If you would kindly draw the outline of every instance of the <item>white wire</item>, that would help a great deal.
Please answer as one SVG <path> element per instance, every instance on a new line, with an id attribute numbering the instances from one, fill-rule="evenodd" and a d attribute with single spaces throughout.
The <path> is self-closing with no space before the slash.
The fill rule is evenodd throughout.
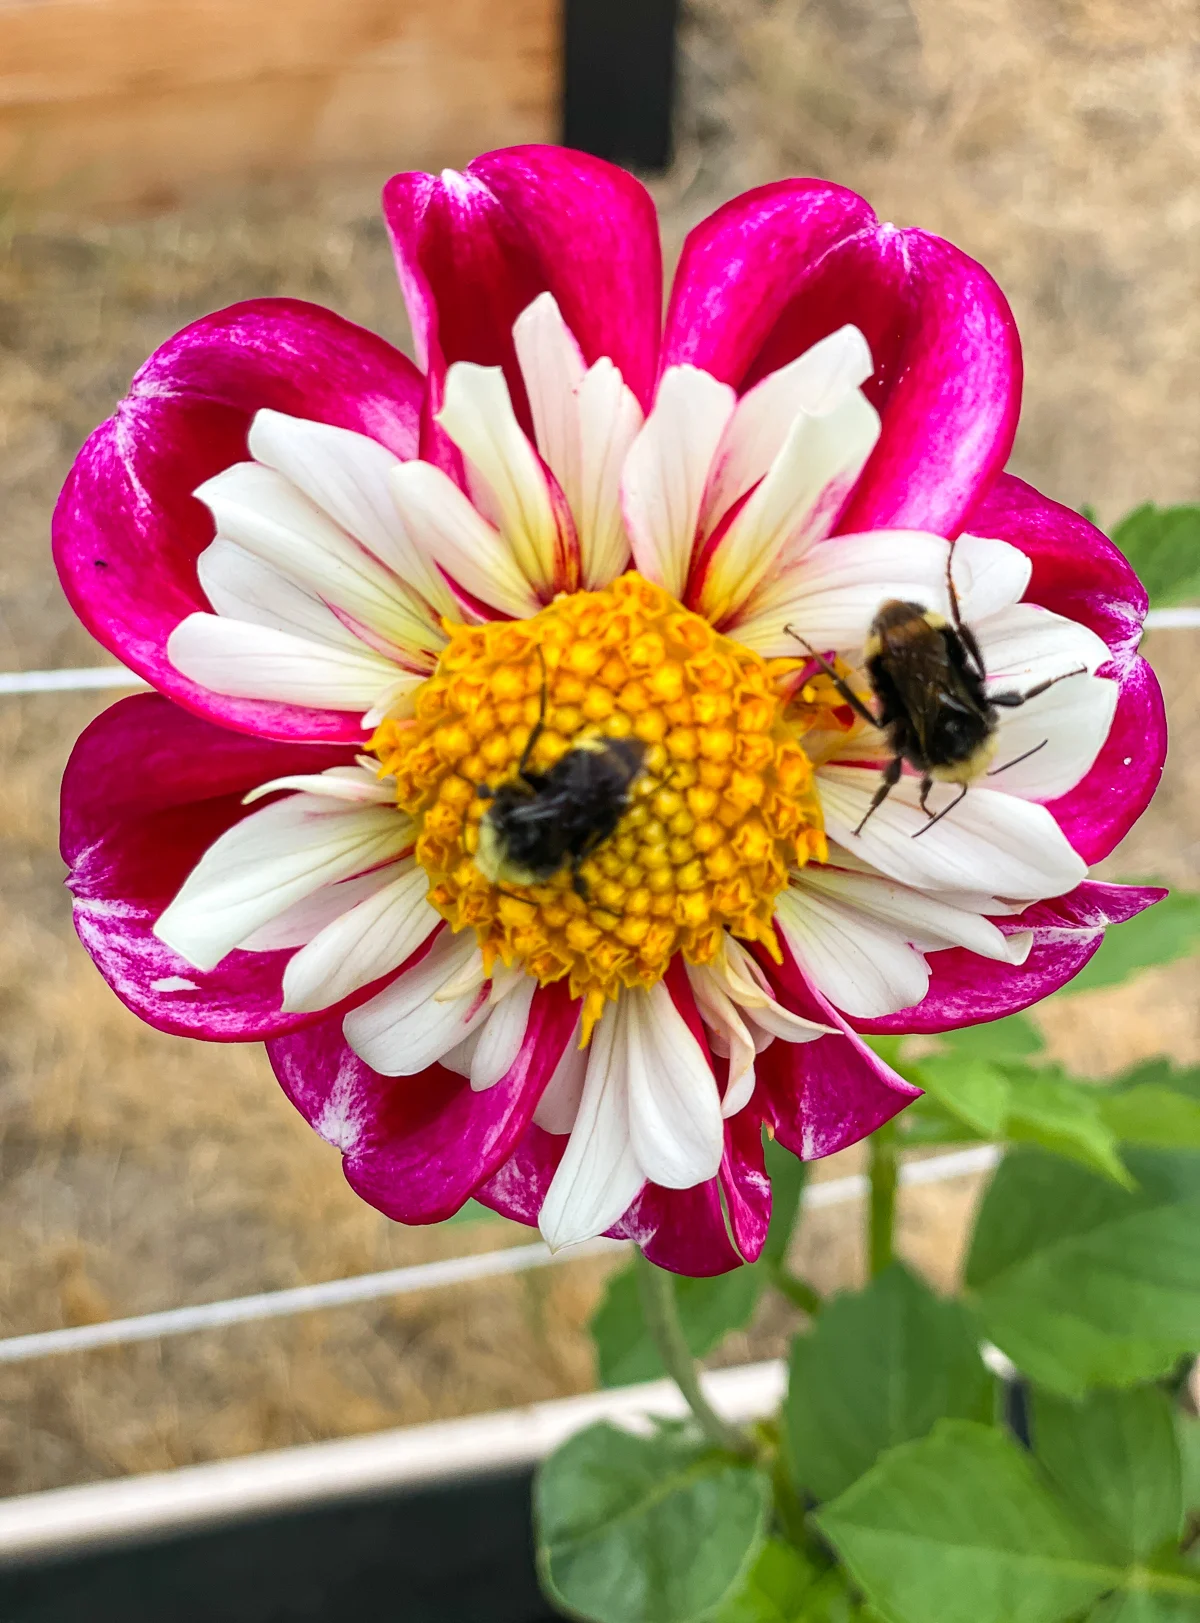
<path id="1" fill-rule="evenodd" d="M 13 695 L 61 691 L 78 691 L 123 688 L 147 688 L 149 684 L 122 666 L 104 666 L 100 667 L 0 673 L 0 695 L 9 694 Z M 1150 610 L 1145 619 L 1146 629 L 1200 629 L 1200 606 Z"/>
<path id="2" fill-rule="evenodd" d="M 100 667 L 0 673 L 0 694 L 18 694 L 122 688 L 144 688 L 150 685 L 123 666 Z"/>
<path id="3" fill-rule="evenodd" d="M 312 1285 L 172 1309 L 129 1318 L 22 1335 L 0 1340 L 0 1363 L 14 1363 L 117 1344 L 125 1344 L 401 1295 L 527 1270 L 621 1249 L 622 1242 L 599 1239 L 555 1252 L 539 1243 L 443 1260 Z M 932 1183 L 987 1170 L 996 1164 L 1000 1152 L 995 1146 L 986 1145 L 905 1164 L 899 1174 L 903 1184 Z M 820 1209 L 852 1201 L 866 1193 L 867 1179 L 860 1174 L 809 1186 L 804 1199 L 807 1209 Z"/>

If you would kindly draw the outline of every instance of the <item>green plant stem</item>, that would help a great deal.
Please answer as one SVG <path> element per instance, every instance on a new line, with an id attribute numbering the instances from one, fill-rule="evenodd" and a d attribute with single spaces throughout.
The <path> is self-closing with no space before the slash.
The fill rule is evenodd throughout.
<path id="1" fill-rule="evenodd" d="M 816 1316 L 823 1304 L 821 1297 L 814 1287 L 805 1280 L 793 1274 L 781 1263 L 773 1263 L 769 1269 L 771 1283 L 789 1302 L 811 1316 Z"/>
<path id="2" fill-rule="evenodd" d="M 896 1123 L 892 1121 L 884 1124 L 869 1139 L 869 1186 L 868 1245 L 870 1273 L 873 1278 L 889 1266 L 894 1256 L 894 1235 L 899 1161 Z"/>
<path id="3" fill-rule="evenodd" d="M 678 1315 L 673 1276 L 649 1262 L 640 1250 L 634 1252 L 640 1302 L 647 1328 L 668 1373 L 678 1386 L 704 1435 L 719 1448 L 743 1456 L 754 1453 L 752 1442 L 739 1428 L 724 1420 L 710 1404 L 701 1387 L 696 1363 L 687 1344 Z"/>

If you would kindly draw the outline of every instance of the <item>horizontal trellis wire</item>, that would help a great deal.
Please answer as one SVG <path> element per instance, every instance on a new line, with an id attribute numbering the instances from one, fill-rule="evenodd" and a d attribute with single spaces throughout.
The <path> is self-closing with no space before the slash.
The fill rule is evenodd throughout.
<path id="1" fill-rule="evenodd" d="M 600 1239 L 555 1252 L 539 1242 L 310 1285 L 160 1311 L 134 1317 L 27 1334 L 0 1340 L 0 1363 L 18 1363 L 49 1356 L 136 1342 L 396 1296 L 528 1270 L 623 1248 L 622 1242 Z M 999 1159 L 997 1147 L 986 1145 L 908 1163 L 901 1168 L 900 1181 L 909 1185 L 932 1183 L 989 1170 Z M 811 1210 L 842 1204 L 865 1195 L 868 1180 L 861 1174 L 808 1186 L 804 1204 Z"/>

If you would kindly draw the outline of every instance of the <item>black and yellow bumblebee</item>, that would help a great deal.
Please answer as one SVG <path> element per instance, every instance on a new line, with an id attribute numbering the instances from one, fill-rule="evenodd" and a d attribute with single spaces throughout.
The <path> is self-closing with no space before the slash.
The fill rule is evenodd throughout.
<path id="1" fill-rule="evenodd" d="M 951 620 L 913 601 L 885 600 L 874 617 L 864 651 L 864 665 L 878 709 L 874 714 L 823 656 L 797 635 L 797 639 L 832 679 L 841 697 L 861 719 L 884 733 L 891 756 L 867 810 L 854 832 L 857 837 L 900 779 L 906 762 L 921 776 L 919 805 L 929 820 L 912 837 L 923 835 L 960 803 L 973 783 L 1011 768 L 1044 748 L 1047 740 L 993 770 L 1000 709 L 1019 707 L 1063 680 L 1086 673 L 1086 666 L 1045 679 L 1025 692 L 988 692 L 986 669 L 976 636 L 962 620 L 949 560 L 946 581 Z M 935 782 L 959 785 L 959 795 L 935 815 L 926 802 Z"/>
<path id="2" fill-rule="evenodd" d="M 546 773 L 529 771 L 529 762 L 545 724 L 546 680 L 544 665 L 539 715 L 522 752 L 515 775 L 494 789 L 483 783 L 475 786 L 478 797 L 492 801 L 479 826 L 479 841 L 473 862 L 492 884 L 526 886 L 547 882 L 568 865 L 576 895 L 589 899 L 581 864 L 613 833 L 628 806 L 635 781 L 643 765 L 646 745 L 635 739 L 598 738 L 582 742 L 562 755 Z"/>

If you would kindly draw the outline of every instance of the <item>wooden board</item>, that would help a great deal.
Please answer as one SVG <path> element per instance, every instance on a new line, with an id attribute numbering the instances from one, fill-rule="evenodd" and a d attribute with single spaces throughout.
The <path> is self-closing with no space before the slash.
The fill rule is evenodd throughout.
<path id="1" fill-rule="evenodd" d="M 459 163 L 487 147 L 556 137 L 560 88 L 559 0 L 92 0 L 0 0 L 0 191 L 70 202 L 163 207 L 207 184 L 346 165 L 378 171 Z"/>

